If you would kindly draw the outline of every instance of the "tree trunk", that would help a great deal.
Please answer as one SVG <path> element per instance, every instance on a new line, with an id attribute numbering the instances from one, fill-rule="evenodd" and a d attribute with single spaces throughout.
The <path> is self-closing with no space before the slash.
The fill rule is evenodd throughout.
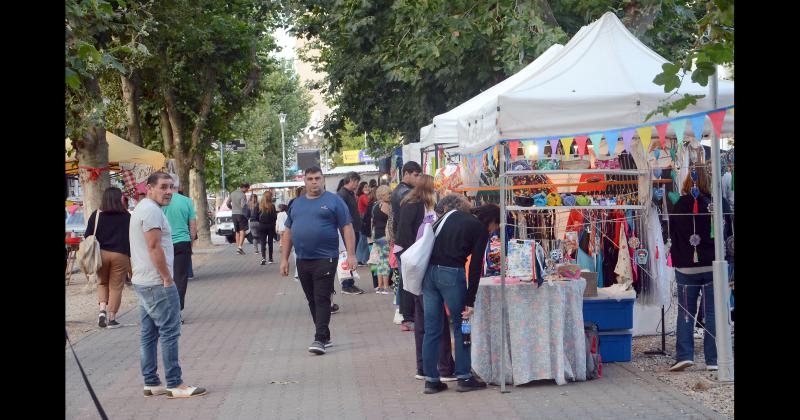
<path id="1" fill-rule="evenodd" d="M 174 142 L 172 130 L 169 120 L 169 118 L 166 110 L 162 108 L 160 112 L 160 129 L 162 137 L 164 150 L 167 156 L 171 158 L 173 157 L 173 144 Z"/>
<path id="2" fill-rule="evenodd" d="M 128 134 L 128 141 L 143 148 L 143 144 L 138 106 L 138 96 L 137 75 L 134 73 L 131 79 L 122 74 L 121 77 L 123 97 L 126 105 L 126 110 Z"/>
<path id="3" fill-rule="evenodd" d="M 184 191 L 189 191 L 191 185 L 189 177 L 189 169 L 191 162 L 188 148 L 185 142 L 185 132 L 182 125 L 183 117 L 177 106 L 174 94 L 169 87 L 164 90 L 165 107 L 168 118 L 170 124 L 173 142 L 172 143 L 172 156 L 175 160 L 177 173 L 180 183 L 183 187 Z"/>
<path id="4" fill-rule="evenodd" d="M 198 153 L 194 157 L 194 164 L 191 170 L 191 186 L 190 195 L 193 201 L 197 217 L 198 244 L 202 246 L 211 246 L 210 226 L 208 224 L 208 219 L 207 215 L 208 209 L 206 187 L 204 175 L 205 163 L 205 156 Z"/>
<path id="5" fill-rule="evenodd" d="M 637 1 L 632 1 L 624 7 L 625 16 L 621 20 L 624 25 L 630 30 L 633 35 L 640 39 L 646 32 L 652 28 L 653 23 L 661 9 L 661 1 L 649 0 L 639 0 Z"/>
<path id="6" fill-rule="evenodd" d="M 105 128 L 101 125 L 96 125 L 88 128 L 86 135 L 79 141 L 74 143 L 76 151 L 77 160 L 80 167 L 99 168 L 108 168 L 108 145 L 105 135 Z M 83 193 L 84 213 L 86 221 L 92 212 L 100 207 L 103 193 L 110 185 L 110 175 L 108 170 L 99 172 L 99 174 L 94 180 L 90 179 L 93 171 L 79 169 L 79 179 Z"/>

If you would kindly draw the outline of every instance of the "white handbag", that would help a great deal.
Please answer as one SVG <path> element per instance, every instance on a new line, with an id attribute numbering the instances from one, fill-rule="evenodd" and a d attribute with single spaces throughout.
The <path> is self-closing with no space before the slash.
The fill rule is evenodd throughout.
<path id="1" fill-rule="evenodd" d="M 434 233 L 431 224 L 425 224 L 424 231 L 422 237 L 409 247 L 405 252 L 401 254 L 401 269 L 403 289 L 415 295 L 420 295 L 422 290 L 422 284 L 428 265 L 435 241 L 436 237 L 446 222 L 447 218 L 457 210 L 452 210 L 446 214 Z"/>

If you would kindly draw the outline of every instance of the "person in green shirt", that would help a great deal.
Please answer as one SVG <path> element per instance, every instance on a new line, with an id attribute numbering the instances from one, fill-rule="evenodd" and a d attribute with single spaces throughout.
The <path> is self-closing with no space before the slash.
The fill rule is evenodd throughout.
<path id="1" fill-rule="evenodd" d="M 178 290 L 180 299 L 180 309 L 183 310 L 185 305 L 185 298 L 188 282 L 188 272 L 191 265 L 192 241 L 197 239 L 196 215 L 192 200 L 184 195 L 176 181 L 170 205 L 164 206 L 163 210 L 172 230 L 172 238 L 174 249 L 174 280 Z"/>

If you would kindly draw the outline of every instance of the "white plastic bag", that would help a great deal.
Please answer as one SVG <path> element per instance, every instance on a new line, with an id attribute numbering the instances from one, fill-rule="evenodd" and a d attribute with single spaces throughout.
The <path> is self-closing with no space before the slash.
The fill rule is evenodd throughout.
<path id="1" fill-rule="evenodd" d="M 337 276 L 340 282 L 344 280 L 353 278 L 353 272 L 344 268 L 347 264 L 347 251 L 340 251 L 337 267 Z"/>
<path id="2" fill-rule="evenodd" d="M 420 295 L 422 290 L 422 283 L 430 258 L 436 237 L 446 222 L 447 218 L 456 210 L 452 210 L 446 214 L 434 233 L 431 224 L 425 224 L 423 235 L 401 255 L 401 271 L 403 282 L 403 289 L 415 295 Z"/>

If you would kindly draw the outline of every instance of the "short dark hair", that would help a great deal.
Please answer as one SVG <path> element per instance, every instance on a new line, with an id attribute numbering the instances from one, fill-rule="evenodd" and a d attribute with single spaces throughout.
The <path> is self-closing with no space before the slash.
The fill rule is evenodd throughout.
<path id="1" fill-rule="evenodd" d="M 147 184 L 149 185 L 153 185 L 153 186 L 157 185 L 159 180 L 162 179 L 173 179 L 171 175 L 165 172 L 161 171 L 157 171 L 153 173 L 147 178 Z"/>
<path id="2" fill-rule="evenodd" d="M 249 188 L 250 186 L 250 184 L 246 182 L 242 182 L 244 183 L 240 184 L 240 188 Z"/>
<path id="3" fill-rule="evenodd" d="M 100 209 L 102 212 L 113 213 L 123 213 L 127 212 L 122 200 L 123 196 L 122 191 L 116 187 L 109 187 L 104 191 L 101 202 Z"/>
<path id="4" fill-rule="evenodd" d="M 304 170 L 304 175 L 312 174 L 315 173 L 319 173 L 323 175 L 324 175 L 323 171 L 322 170 L 319 166 L 314 165 L 309 167 Z"/>
<path id="5" fill-rule="evenodd" d="M 489 203 L 472 209 L 471 212 L 477 219 L 487 226 L 493 222 L 500 224 L 500 207 L 495 204 Z"/>
<path id="6" fill-rule="evenodd" d="M 372 188 L 374 188 L 378 186 L 377 181 L 375 179 L 371 179 L 369 182 L 369 186 Z"/>
<path id="7" fill-rule="evenodd" d="M 347 183 L 355 181 L 360 181 L 361 177 L 357 172 L 351 171 L 346 174 L 344 179 L 345 179 Z"/>
<path id="8" fill-rule="evenodd" d="M 418 163 L 414 161 L 409 161 L 404 164 L 402 170 L 402 175 L 405 175 L 407 173 L 422 173 L 422 169 L 419 163 Z"/>

